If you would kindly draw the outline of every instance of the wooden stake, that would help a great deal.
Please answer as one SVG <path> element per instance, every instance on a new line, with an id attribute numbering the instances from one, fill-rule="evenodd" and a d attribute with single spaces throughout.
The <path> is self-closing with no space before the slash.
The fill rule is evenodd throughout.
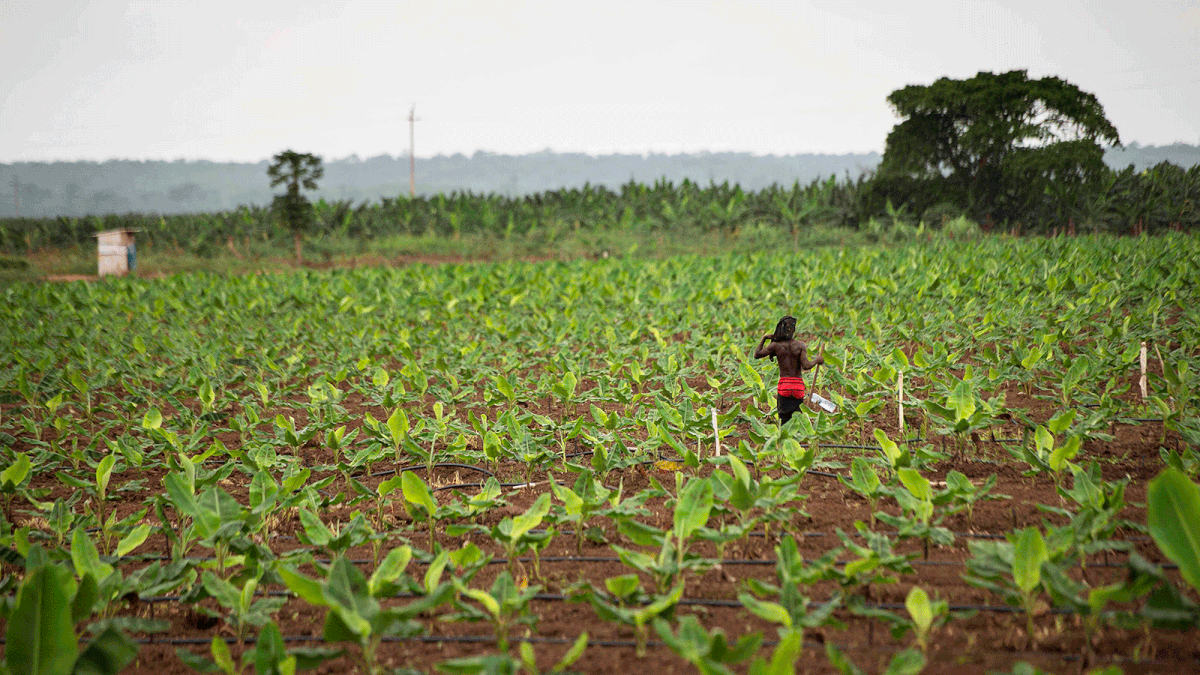
<path id="1" fill-rule="evenodd" d="M 719 437 L 717 415 L 717 411 L 715 407 L 712 410 L 712 422 L 714 437 L 714 456 L 720 456 L 721 453 Z"/>
<path id="2" fill-rule="evenodd" d="M 1142 340 L 1140 352 L 1140 376 L 1139 383 L 1141 398 L 1144 403 L 1147 396 L 1147 344 Z"/>
<path id="3" fill-rule="evenodd" d="M 898 410 L 899 431 L 902 439 L 904 432 L 904 414 L 903 393 L 904 375 L 902 371 L 899 371 L 897 377 L 897 388 Z"/>

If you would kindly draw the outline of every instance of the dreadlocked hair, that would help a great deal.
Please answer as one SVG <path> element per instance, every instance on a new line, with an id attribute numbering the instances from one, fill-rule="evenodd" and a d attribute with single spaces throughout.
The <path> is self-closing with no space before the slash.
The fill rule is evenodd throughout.
<path id="1" fill-rule="evenodd" d="M 771 339 L 774 342 L 783 342 L 792 340 L 794 336 L 796 325 L 796 319 L 789 315 L 784 317 L 778 322 Z M 769 358 L 775 362 L 775 357 L 772 353 Z"/>

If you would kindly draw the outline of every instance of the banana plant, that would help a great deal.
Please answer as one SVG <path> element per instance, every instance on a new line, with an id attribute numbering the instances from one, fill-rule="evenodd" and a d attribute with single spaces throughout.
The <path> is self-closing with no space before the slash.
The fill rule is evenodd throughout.
<path id="1" fill-rule="evenodd" d="M 638 590 L 637 576 L 627 575 L 605 581 L 612 593 L 597 589 L 589 582 L 573 585 L 569 593 L 571 602 L 588 602 L 601 619 L 635 627 L 636 651 L 639 658 L 645 656 L 648 636 L 647 627 L 657 617 L 670 615 L 683 596 L 684 584 L 678 584 L 668 592 L 634 600 Z"/>
<path id="2" fill-rule="evenodd" d="M 1200 473 L 1200 454 L 1195 449 L 1189 448 L 1180 451 L 1164 448 L 1159 448 L 1160 456 L 1165 464 L 1182 472 L 1190 478 L 1194 480 Z"/>
<path id="3" fill-rule="evenodd" d="M 756 633 L 742 636 L 733 644 L 728 643 L 724 631 L 718 628 L 710 632 L 702 626 L 696 616 L 689 614 L 681 618 L 678 623 L 678 634 L 673 630 L 669 622 L 660 617 L 656 617 L 653 622 L 655 630 L 666 645 L 673 651 L 696 668 L 702 675 L 732 675 L 733 671 L 726 665 L 745 661 L 753 655 L 762 641 L 762 634 Z"/>
<path id="4" fill-rule="evenodd" d="M 73 506 L 80 499 L 80 493 L 76 492 L 69 496 L 65 502 L 62 498 L 56 499 L 49 509 L 43 509 L 44 516 L 54 537 L 56 546 L 61 546 L 67 534 L 72 532 L 72 525 L 75 521 L 76 517 Z"/>
<path id="5" fill-rule="evenodd" d="M 1037 638 L 1034 629 L 1034 619 L 1041 611 L 1040 599 L 1043 579 L 1042 566 L 1051 561 L 1045 540 L 1039 528 L 1031 527 L 1009 535 L 1013 542 L 989 542 L 973 541 L 967 542 L 973 557 L 967 561 L 967 572 L 963 578 L 969 584 L 1001 595 L 1008 603 L 1020 606 L 1026 617 L 1026 631 L 1030 643 L 1036 647 Z"/>
<path id="6" fill-rule="evenodd" d="M 913 458 L 907 444 L 898 444 L 890 439 L 885 431 L 881 429 L 874 429 L 874 435 L 880 446 L 880 460 L 885 470 L 890 471 L 888 481 L 891 482 L 901 468 L 913 466 Z"/>
<path id="7" fill-rule="evenodd" d="M 203 590 L 225 610 L 225 614 L 197 605 L 199 611 L 215 618 L 226 618 L 227 623 L 233 627 L 239 646 L 243 644 L 248 630 L 251 626 L 263 626 L 271 620 L 271 615 L 278 611 L 287 601 L 287 596 L 267 596 L 255 601 L 255 593 L 261 577 L 261 569 L 257 575 L 247 575 L 240 589 L 228 580 L 215 576 L 210 571 L 204 571 L 201 577 Z"/>
<path id="8" fill-rule="evenodd" d="M 300 448 L 317 435 L 321 430 L 319 426 L 315 424 L 307 426 L 302 429 L 297 429 L 294 417 L 285 417 L 278 413 L 274 419 L 274 423 L 277 437 L 283 444 L 292 449 L 292 454 L 298 454 Z"/>
<path id="9" fill-rule="evenodd" d="M 1056 490 L 1061 490 L 1064 470 L 1073 470 L 1074 465 L 1071 461 L 1078 453 L 1081 447 L 1081 440 L 1079 436 L 1071 436 L 1062 444 L 1057 444 L 1055 435 L 1064 432 L 1076 415 L 1073 410 L 1048 420 L 1048 426 L 1039 425 L 1035 428 L 1033 449 L 1023 445 L 1021 452 L 1022 456 L 1031 468 L 1027 475 L 1043 472 L 1050 473 L 1054 479 Z"/>
<path id="10" fill-rule="evenodd" d="M 70 571 L 48 561 L 45 552 L 36 547 L 27 557 L 27 572 L 17 591 L 15 602 L 7 617 L 6 646 L 3 663 L 5 671 L 14 675 L 40 675 L 44 673 L 115 675 L 133 661 L 139 651 L 135 643 L 115 628 L 108 627 L 93 638 L 81 653 L 74 625 L 89 617 L 96 588 L 94 583 L 83 582 L 77 585 Z"/>
<path id="11" fill-rule="evenodd" d="M 586 470 L 577 477 L 572 489 L 560 485 L 550 476 L 548 480 L 554 495 L 562 504 L 560 508 L 562 513 L 556 516 L 557 521 L 570 523 L 575 531 L 577 553 L 581 553 L 586 523 L 604 507 L 615 508 L 621 501 L 621 487 L 611 490 L 597 482 L 593 472 Z M 592 536 L 602 536 L 602 533 L 596 533 Z"/>
<path id="12" fill-rule="evenodd" d="M 888 535 L 870 530 L 862 521 L 855 521 L 856 537 L 837 528 L 836 532 L 844 548 L 832 550 L 813 562 L 809 574 L 819 573 L 822 578 L 835 580 L 843 590 L 849 593 L 848 599 L 852 610 L 857 611 L 862 605 L 855 591 L 862 588 L 862 600 L 869 600 L 869 589 L 873 583 L 896 583 L 898 575 L 911 574 L 914 570 L 909 562 L 916 554 L 899 554 L 894 549 L 894 542 Z M 839 565 L 834 562 L 837 557 L 845 558 L 844 564 Z M 865 545 L 858 543 L 857 539 L 865 540 Z"/>
<path id="13" fill-rule="evenodd" d="M 970 365 L 963 378 L 955 383 L 946 394 L 943 405 L 933 398 L 924 400 L 924 407 L 930 415 L 940 421 L 938 433 L 955 435 L 957 447 L 964 445 L 967 439 L 976 437 L 978 432 L 994 424 L 1004 408 L 1005 400 L 1003 393 L 998 396 L 985 399 L 976 391 L 972 381 Z"/>
<path id="14" fill-rule="evenodd" d="M 20 492 L 22 486 L 30 475 L 31 463 L 26 453 L 15 453 L 14 460 L 0 474 L 0 492 L 4 494 L 5 504 L 5 516 L 10 523 L 13 519 L 12 508 L 12 501 Z"/>
<path id="15" fill-rule="evenodd" d="M 576 398 L 576 390 L 579 380 L 576 374 L 570 370 L 566 370 L 558 380 L 551 385 L 551 390 L 558 399 L 563 411 L 568 416 L 572 414 L 572 407 Z"/>
<path id="16" fill-rule="evenodd" d="M 447 518 L 454 518 L 468 522 L 460 524 L 450 524 L 446 530 L 449 536 L 459 536 L 472 529 L 479 517 L 494 509 L 502 506 L 507 503 L 502 496 L 502 489 L 497 479 L 490 475 L 478 492 L 470 496 L 464 496 L 456 490 L 454 493 L 458 499 L 442 507 L 447 511 Z"/>
<path id="17" fill-rule="evenodd" d="M 803 650 L 803 636 L 799 633 L 792 633 L 778 643 L 769 661 L 756 656 L 749 668 L 749 675 L 794 675 L 797 663 Z"/>
<path id="18" fill-rule="evenodd" d="M 427 524 L 430 550 L 434 551 L 437 545 L 435 526 L 435 522 L 440 516 L 444 516 L 446 511 L 439 508 L 437 501 L 428 485 L 414 471 L 403 471 L 398 477 L 403 496 L 404 506 L 409 515 L 414 518 L 423 513 Z M 384 482 L 390 485 L 394 482 Z"/>
<path id="19" fill-rule="evenodd" d="M 297 511 L 301 526 L 296 536 L 302 543 L 323 550 L 334 556 L 342 554 L 350 548 L 364 544 L 372 538 L 373 532 L 362 513 L 357 513 L 348 522 L 326 525 L 315 512 L 305 507 L 299 507 Z"/>
<path id="20" fill-rule="evenodd" d="M 456 597 L 453 602 L 458 611 L 443 617 L 443 621 L 486 621 L 491 623 L 496 633 L 497 648 L 504 653 L 509 653 L 509 637 L 513 629 L 520 625 L 535 625 L 536 617 L 529 612 L 529 602 L 541 591 L 541 586 L 518 584 L 506 569 L 498 575 L 489 590 L 469 587 L 460 580 L 455 580 Z M 480 607 L 470 604 L 467 600 L 476 602 Z"/>
<path id="21" fill-rule="evenodd" d="M 108 488 L 117 457 L 110 454 L 101 459 L 95 470 L 95 482 L 93 488 L 94 496 L 96 501 L 95 512 L 96 520 L 100 527 L 100 538 L 102 547 L 106 547 L 110 536 L 116 513 L 110 514 L 109 520 L 105 520 L 104 507 L 108 497 Z"/>
<path id="22" fill-rule="evenodd" d="M 1161 574 L 1149 572 L 1150 565 L 1134 553 L 1125 561 L 1129 572 L 1126 578 L 1120 581 L 1095 587 L 1089 586 L 1086 580 L 1081 582 L 1069 575 L 1064 567 L 1048 562 L 1042 566 L 1043 586 L 1056 607 L 1068 609 L 1081 616 L 1086 640 L 1086 649 L 1093 653 L 1102 623 L 1108 621 L 1120 624 L 1128 623 L 1129 615 L 1107 610 L 1108 606 L 1115 603 L 1130 605 L 1146 598 L 1147 594 L 1163 581 Z M 1175 606 L 1175 616 L 1188 613 L 1186 607 L 1182 602 Z M 1166 609 L 1160 605 L 1159 610 Z M 1164 614 L 1171 613 L 1169 609 Z"/>
<path id="23" fill-rule="evenodd" d="M 675 476 L 676 480 L 676 500 L 673 515 L 673 526 L 672 533 L 674 540 L 678 564 L 682 568 L 689 541 L 694 533 L 707 524 L 714 502 L 714 493 L 711 481 L 707 479 L 692 478 L 684 485 L 682 473 L 677 472 Z"/>
<path id="24" fill-rule="evenodd" d="M 315 669 L 325 661 L 341 656 L 346 650 L 326 647 L 306 647 L 287 649 L 281 632 L 275 622 L 267 622 L 259 632 L 255 641 L 254 649 L 243 653 L 241 665 L 235 662 L 228 645 L 221 636 L 214 636 L 210 644 L 211 659 L 181 647 L 176 648 L 176 655 L 185 665 L 199 672 L 206 673 L 219 671 L 225 675 L 242 675 L 250 665 L 256 675 L 293 675 L 298 671 Z"/>
<path id="25" fill-rule="evenodd" d="M 875 470 L 867 460 L 859 455 L 852 459 L 851 466 L 851 474 L 849 478 L 843 475 L 839 475 L 839 481 L 867 500 L 870 513 L 870 526 L 875 527 L 877 505 L 880 498 L 886 495 L 886 491 Z"/>
<path id="26" fill-rule="evenodd" d="M 178 536 L 181 546 L 192 533 L 199 537 L 200 543 L 213 548 L 218 569 L 224 571 L 231 541 L 243 533 L 249 512 L 222 488 L 211 484 L 197 494 L 197 487 L 207 481 L 197 478 L 195 465 L 181 454 L 181 469 L 169 472 L 163 480 L 169 503 L 175 510 L 177 519 L 175 529 L 179 534 L 170 533 L 167 537 Z M 219 473 L 208 477 L 212 480 Z"/>
<path id="27" fill-rule="evenodd" d="M 1151 481 L 1147 489 L 1148 501 L 1147 522 L 1154 541 L 1167 557 L 1177 564 L 1185 581 L 1195 589 L 1200 590 L 1200 488 L 1181 471 L 1168 467 Z"/>
<path id="28" fill-rule="evenodd" d="M 925 656 L 919 651 L 911 649 L 906 649 L 895 653 L 884 670 L 880 671 L 879 675 L 918 675 L 925 667 L 927 663 Z M 825 649 L 827 658 L 831 665 L 842 675 L 866 675 L 866 672 L 856 665 L 832 642 L 826 642 Z"/>
<path id="29" fill-rule="evenodd" d="M 103 618 L 108 618 L 117 612 L 119 602 L 134 590 L 133 579 L 125 578 L 119 569 L 104 561 L 99 551 L 83 527 L 77 527 L 71 537 L 70 558 L 81 588 L 90 588 L 86 597 L 90 598 L 91 604 L 86 608 L 89 612 L 98 611 Z M 149 525 L 142 525 L 123 540 L 116 550 L 120 555 L 124 555 L 138 546 L 144 541 L 149 533 Z M 83 596 L 79 596 L 75 602 L 81 602 Z"/>
<path id="30" fill-rule="evenodd" d="M 436 670 L 454 675 L 489 675 L 508 674 L 515 675 L 523 669 L 529 675 L 534 675 L 563 673 L 582 656 L 588 644 L 588 634 L 583 631 L 564 656 L 549 671 L 542 671 L 537 667 L 536 654 L 530 642 L 522 641 L 519 646 L 519 658 L 506 654 L 490 654 L 456 658 L 435 664 Z"/>
<path id="31" fill-rule="evenodd" d="M 710 479 L 713 486 L 715 497 L 726 504 L 737 515 L 742 530 L 748 534 L 758 521 L 791 520 L 798 509 L 790 505 L 804 497 L 799 493 L 799 483 L 806 474 L 802 471 L 781 478 L 757 480 L 752 477 L 746 463 L 732 452 L 725 459 L 733 474 L 715 468 Z M 795 454 L 803 454 L 795 440 L 787 439 L 794 447 Z"/>
<path id="32" fill-rule="evenodd" d="M 905 607 L 909 615 L 916 637 L 920 651 L 924 654 L 928 652 L 929 638 L 933 630 L 946 622 L 949 617 L 949 606 L 945 600 L 931 601 L 927 593 L 918 586 L 913 586 L 905 598 Z"/>
<path id="33" fill-rule="evenodd" d="M 1194 444 L 1200 441 L 1200 418 L 1191 413 L 1195 406 L 1194 397 L 1197 384 L 1200 380 L 1187 360 L 1181 357 L 1170 363 L 1163 362 L 1163 376 L 1154 376 L 1153 380 L 1158 390 L 1162 391 L 1162 395 L 1151 396 L 1150 403 L 1163 417 L 1164 428 L 1160 443 L 1164 441 L 1168 430 L 1175 431 L 1188 442 Z"/>
<path id="34" fill-rule="evenodd" d="M 1039 510 L 1059 515 L 1069 520 L 1066 526 L 1050 528 L 1056 533 L 1062 532 L 1060 539 L 1069 542 L 1073 555 L 1078 556 L 1083 573 L 1086 579 L 1085 560 L 1091 555 L 1103 552 L 1129 550 L 1132 543 L 1116 537 L 1118 530 L 1145 531 L 1144 526 L 1121 517 L 1126 506 L 1125 491 L 1130 479 L 1126 477 L 1115 481 L 1104 481 L 1098 462 L 1093 460 L 1086 469 L 1078 466 L 1072 466 L 1073 480 L 1071 489 L 1059 489 L 1060 497 L 1073 503 L 1075 510 L 1044 505 L 1038 505 Z"/>
<path id="35" fill-rule="evenodd" d="M 806 587 L 822 579 L 825 571 L 820 565 L 807 566 L 792 536 L 787 534 L 775 548 L 778 586 L 756 579 L 748 579 L 747 584 L 748 592 L 739 592 L 738 599 L 750 612 L 772 623 L 779 624 L 779 634 L 783 640 L 795 633 L 803 634 L 805 630 L 827 625 L 839 626 L 840 622 L 833 618 L 833 612 L 843 603 L 840 590 L 826 603 L 815 606 L 802 591 Z M 756 596 L 776 598 L 778 602 L 760 599 Z M 832 566 L 833 559 L 831 555 L 828 561 Z"/>
<path id="36" fill-rule="evenodd" d="M 391 551 L 368 579 L 344 556 L 336 556 L 323 579 L 313 580 L 284 565 L 279 568 L 279 574 L 289 589 L 311 605 L 326 608 L 323 636 L 327 642 L 350 642 L 359 646 L 361 662 L 365 670 L 374 674 L 383 673 L 384 669 L 377 659 L 378 647 L 386 636 L 417 636 L 425 629 L 415 618 L 448 602 L 454 597 L 455 589 L 453 582 L 441 582 L 440 578 L 450 555 L 444 551 L 430 566 L 425 578 L 425 595 L 406 605 L 382 607 L 380 600 L 394 595 L 400 588 L 400 580 L 412 555 L 411 548 L 401 547 Z"/>
<path id="37" fill-rule="evenodd" d="M 684 486 L 682 474 L 676 472 L 677 495 L 673 518 L 674 526 L 671 531 L 664 531 L 627 516 L 617 517 L 618 531 L 639 546 L 658 548 L 656 555 L 615 545 L 611 546 L 623 563 L 651 576 L 655 581 L 658 592 L 662 593 L 677 583 L 681 583 L 689 571 L 703 571 L 716 565 L 718 561 L 702 557 L 686 552 L 690 539 L 699 533 L 706 523 L 713 507 L 713 488 L 708 479 L 693 479 Z"/>
<path id="38" fill-rule="evenodd" d="M 973 509 L 976 503 L 995 500 L 1010 499 L 1009 495 L 991 494 L 997 482 L 997 474 L 992 474 L 979 485 L 975 485 L 967 476 L 956 470 L 949 470 L 946 475 L 945 480 L 946 486 L 944 490 L 935 492 L 932 500 L 935 507 L 946 507 L 945 514 L 950 515 L 966 510 L 968 522 L 973 524 Z"/>
<path id="39" fill-rule="evenodd" d="M 945 513 L 938 513 L 935 520 L 934 491 L 929 480 L 912 467 L 902 467 L 896 472 L 902 487 L 891 489 L 890 493 L 901 506 L 902 514 L 898 516 L 880 512 L 876 518 L 898 529 L 900 538 L 914 537 L 923 540 L 926 559 L 930 542 L 943 547 L 953 543 L 954 535 L 950 530 L 940 525 Z"/>
<path id="40" fill-rule="evenodd" d="M 504 546 L 508 563 L 508 570 L 511 577 L 517 578 L 516 572 L 519 566 L 518 555 L 527 550 L 533 552 L 536 577 L 540 578 L 540 564 L 538 553 L 553 537 L 555 533 L 552 527 L 539 533 L 534 531 L 542 522 L 550 511 L 551 494 L 547 491 L 539 496 L 527 511 L 515 517 L 507 517 L 491 528 L 491 537 Z"/>

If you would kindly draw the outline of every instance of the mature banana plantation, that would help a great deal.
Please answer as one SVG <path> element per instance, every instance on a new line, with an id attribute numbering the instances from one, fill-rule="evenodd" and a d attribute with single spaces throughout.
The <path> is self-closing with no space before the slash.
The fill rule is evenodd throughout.
<path id="1" fill-rule="evenodd" d="M 920 186 L 862 176 L 746 191 L 735 185 L 657 182 L 651 185 L 628 183 L 618 191 L 588 185 L 524 197 L 455 193 L 413 198 L 403 197 L 356 205 L 348 201 L 316 203 L 316 232 L 336 240 L 366 241 L 394 235 L 453 237 L 469 235 L 516 239 L 551 240 L 570 232 L 660 232 L 665 236 L 684 236 L 690 232 L 737 232 L 751 226 L 795 234 L 797 230 L 820 225 L 876 232 L 939 227 L 963 214 L 961 207 L 937 202 L 934 195 L 921 192 Z M 982 228 L 1029 233 L 1078 232 L 1125 234 L 1174 230 L 1192 231 L 1200 226 L 1200 165 L 1186 170 L 1166 163 L 1139 173 L 1129 170 L 1110 172 L 1102 184 L 1086 190 L 1076 187 L 1048 193 L 1023 220 L 1006 223 L 981 223 Z M 264 207 L 244 206 L 229 212 L 176 215 L 135 214 L 76 218 L 0 220 L 0 252 L 22 255 L 41 250 L 91 245 L 94 232 L 118 228 L 137 228 L 142 245 L 206 256 L 216 254 L 232 240 L 286 244 L 292 234 L 275 213 Z"/>

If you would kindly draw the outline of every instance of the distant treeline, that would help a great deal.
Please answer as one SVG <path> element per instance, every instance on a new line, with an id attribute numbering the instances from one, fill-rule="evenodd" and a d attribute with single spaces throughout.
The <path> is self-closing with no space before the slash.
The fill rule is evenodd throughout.
<path id="1" fill-rule="evenodd" d="M 920 199 L 894 203 L 888 182 L 861 173 L 857 178 L 833 176 L 803 184 L 795 180 L 789 188 L 775 184 L 759 190 L 745 190 L 739 185 L 660 180 L 649 184 L 630 181 L 614 190 L 599 184 L 519 196 L 467 192 L 388 198 L 358 204 L 350 200 L 316 200 L 314 233 L 363 241 L 390 235 L 447 236 L 482 234 L 502 239 L 512 237 L 550 240 L 572 231 L 660 231 L 686 237 L 689 232 L 740 231 L 744 228 L 777 228 L 790 233 L 816 225 L 860 229 L 876 235 L 911 231 L 922 223 L 929 228 L 951 227 L 966 230 L 999 228 L 1020 233 L 1078 232 L 1134 233 L 1200 229 L 1200 163 L 1187 169 L 1165 162 L 1143 171 L 1131 166 L 1110 173 L 1100 186 L 1066 204 L 1049 192 L 1025 219 L 1010 223 L 969 223 L 955 206 L 942 203 L 913 207 Z M 93 234 L 105 229 L 130 228 L 139 230 L 139 245 L 171 248 L 207 257 L 228 245 L 249 240 L 286 244 L 292 233 L 267 206 L 241 206 L 234 209 L 200 214 L 137 214 L 76 217 L 0 219 L 0 252 L 21 254 L 42 249 L 93 245 Z"/>
<path id="2" fill-rule="evenodd" d="M 826 179 L 831 175 L 852 181 L 875 170 L 882 157 L 878 154 L 759 156 L 742 153 L 588 155 L 546 152 L 515 156 L 478 152 L 469 157 L 460 154 L 416 160 L 416 192 L 427 197 L 463 192 L 519 197 L 593 185 L 617 191 L 630 182 L 651 183 L 736 184 L 748 192 Z M 51 217 L 138 213 L 171 214 L 217 212 L 270 205 L 273 196 L 266 173 L 267 159 L 257 163 L 224 163 L 204 161 L 150 161 L 114 160 L 102 162 L 23 162 L 0 165 L 0 216 Z M 383 155 L 367 159 L 352 157 L 325 162 L 325 175 L 313 197 L 331 202 L 350 201 L 357 204 L 409 194 L 409 158 Z M 1134 143 L 1124 148 L 1109 150 L 1104 157 L 1110 168 L 1144 170 L 1166 161 L 1187 169 L 1200 163 L 1200 147 L 1183 144 L 1144 147 Z"/>

